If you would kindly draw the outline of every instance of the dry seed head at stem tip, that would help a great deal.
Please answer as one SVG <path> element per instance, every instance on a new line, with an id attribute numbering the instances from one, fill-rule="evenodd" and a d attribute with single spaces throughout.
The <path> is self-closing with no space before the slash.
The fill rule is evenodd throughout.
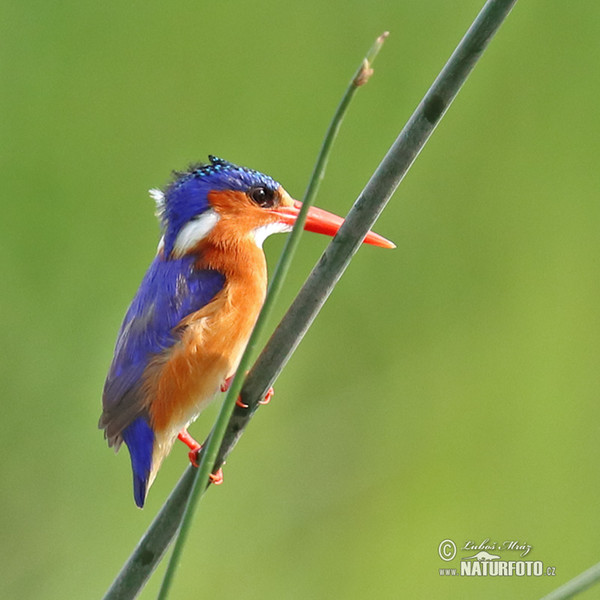
<path id="1" fill-rule="evenodd" d="M 353 83 L 357 87 L 359 87 L 366 84 L 374 72 L 372 68 L 371 68 L 367 59 L 364 59 L 361 68 L 359 72 L 356 76 Z"/>

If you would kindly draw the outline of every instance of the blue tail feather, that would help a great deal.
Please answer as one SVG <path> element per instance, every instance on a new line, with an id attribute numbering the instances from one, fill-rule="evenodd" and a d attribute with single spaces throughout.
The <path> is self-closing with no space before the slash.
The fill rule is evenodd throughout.
<path id="1" fill-rule="evenodd" d="M 152 463 L 152 459 L 154 440 L 154 433 L 144 417 L 139 417 L 122 432 L 122 437 L 130 452 L 133 474 L 134 496 L 135 502 L 138 507 L 142 508 L 144 505 Z"/>

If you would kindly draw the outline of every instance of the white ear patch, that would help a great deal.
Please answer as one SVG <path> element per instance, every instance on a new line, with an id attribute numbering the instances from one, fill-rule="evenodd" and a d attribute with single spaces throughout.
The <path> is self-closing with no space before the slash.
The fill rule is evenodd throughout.
<path id="1" fill-rule="evenodd" d="M 219 221 L 220 217 L 216 211 L 209 209 L 187 223 L 182 228 L 176 238 L 173 249 L 174 255 L 182 255 L 193 248 L 205 237 L 206 237 Z"/>
<path id="2" fill-rule="evenodd" d="M 284 233 L 288 232 L 292 230 L 292 226 L 284 223 L 279 222 L 276 222 L 258 227 L 252 231 L 256 245 L 260 248 L 262 248 L 265 239 L 269 236 L 276 233 Z"/>
<path id="3" fill-rule="evenodd" d="M 150 197 L 155 201 L 156 205 L 156 216 L 161 218 L 164 212 L 165 204 L 165 198 L 164 194 L 160 189 L 153 188 L 149 190 Z"/>

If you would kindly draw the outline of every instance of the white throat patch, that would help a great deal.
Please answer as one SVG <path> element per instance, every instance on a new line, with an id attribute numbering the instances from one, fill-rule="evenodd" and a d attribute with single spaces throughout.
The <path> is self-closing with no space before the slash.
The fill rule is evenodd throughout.
<path id="1" fill-rule="evenodd" d="M 255 243 L 261 250 L 265 239 L 269 236 L 276 233 L 284 233 L 288 232 L 292 230 L 292 226 L 287 224 L 278 222 L 274 222 L 269 224 L 258 227 L 252 231 Z"/>
<path id="2" fill-rule="evenodd" d="M 173 251 L 175 255 L 183 255 L 194 247 L 204 238 L 209 234 L 219 221 L 220 217 L 214 209 L 209 209 L 184 225 L 177 236 L 174 244 Z"/>

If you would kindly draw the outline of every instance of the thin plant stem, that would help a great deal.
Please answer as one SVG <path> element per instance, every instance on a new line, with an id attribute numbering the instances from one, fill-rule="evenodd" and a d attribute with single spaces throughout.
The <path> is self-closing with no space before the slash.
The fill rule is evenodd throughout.
<path id="1" fill-rule="evenodd" d="M 331 150 L 351 101 L 359 87 L 367 83 L 373 72 L 371 65 L 389 34 L 387 31 L 378 37 L 361 64 L 348 86 L 329 125 L 306 190 L 303 197 L 303 204 L 297 221 L 291 233 L 288 237 L 273 275 L 260 319 L 263 313 L 268 316 L 284 281 L 301 236 L 309 207 L 313 204 L 325 172 Z"/>
<path id="2" fill-rule="evenodd" d="M 365 237 L 449 107 L 490 41 L 517 0 L 488 0 L 365 187 L 346 218 L 338 233 L 329 245 L 246 378 L 242 396 L 244 402 L 248 402 L 247 398 L 260 397 L 273 383 L 297 347 Z"/>
<path id="3" fill-rule="evenodd" d="M 287 361 L 332 289 L 332 283 L 339 279 L 353 252 L 366 232 L 370 228 L 414 161 L 490 41 L 517 0 L 488 0 L 445 66 L 382 161 L 350 212 L 346 221 L 307 280 L 298 297 L 271 338 L 247 377 L 242 390 L 243 401 L 262 398 Z M 186 471 L 106 594 L 105 600 L 124 600 L 134 598 L 141 589 L 163 556 L 169 543 L 179 527 L 194 474 L 190 466 Z M 229 423 L 216 463 L 220 464 L 235 445 L 253 414 L 253 410 L 236 409 Z M 332 255 L 338 266 L 329 272 L 326 263 Z M 319 272 L 324 279 L 319 287 Z M 278 354 L 278 349 L 284 349 L 283 355 Z"/>
<path id="4" fill-rule="evenodd" d="M 597 563 L 547 595 L 546 595 L 540 600 L 565 600 L 573 597 L 583 591 L 596 584 L 600 581 L 600 563 Z"/>
<path id="5" fill-rule="evenodd" d="M 210 474 L 214 467 L 219 449 L 242 388 L 243 380 L 253 354 L 266 325 L 298 245 L 305 221 L 308 209 L 314 201 L 325 171 L 329 155 L 351 101 L 358 88 L 365 84 L 372 73 L 371 64 L 388 34 L 384 32 L 375 42 L 350 83 L 332 119 L 320 151 L 303 200 L 303 206 L 291 233 L 286 242 L 274 273 L 262 308 L 214 426 L 202 452 L 202 457 L 190 490 L 190 496 L 185 508 L 182 521 L 158 596 L 158 600 L 166 600 L 170 590 L 183 548 L 187 539 L 197 504 L 208 484 Z"/>

